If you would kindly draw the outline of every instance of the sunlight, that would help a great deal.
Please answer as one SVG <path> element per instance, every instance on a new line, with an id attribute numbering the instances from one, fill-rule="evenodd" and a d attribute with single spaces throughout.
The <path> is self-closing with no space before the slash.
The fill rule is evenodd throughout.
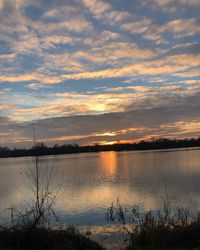
<path id="1" fill-rule="evenodd" d="M 100 142 L 100 145 L 113 145 L 119 143 L 116 141 L 104 141 Z"/>
<path id="2" fill-rule="evenodd" d="M 113 132 L 108 131 L 108 132 L 97 134 L 95 135 L 98 136 L 115 136 L 116 134 L 117 133 Z"/>
<path id="3" fill-rule="evenodd" d="M 101 152 L 100 155 L 101 161 L 101 165 L 102 169 L 106 172 L 107 175 L 111 176 L 115 176 L 116 174 L 117 167 L 117 163 L 116 152 L 112 151 L 108 152 Z"/>
<path id="4" fill-rule="evenodd" d="M 92 108 L 91 106 L 92 110 L 93 110 L 101 112 L 101 111 L 105 111 L 106 109 L 106 108 L 105 104 L 97 103 L 95 105 L 94 104 Z"/>

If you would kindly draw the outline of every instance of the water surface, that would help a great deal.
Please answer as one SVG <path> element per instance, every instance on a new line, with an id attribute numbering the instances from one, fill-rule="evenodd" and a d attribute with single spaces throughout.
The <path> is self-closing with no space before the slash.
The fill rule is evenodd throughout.
<path id="1" fill-rule="evenodd" d="M 84 225 L 99 225 L 106 224 L 105 218 L 106 209 L 110 206 L 111 202 L 115 201 L 119 198 L 122 205 L 130 208 L 137 204 L 142 211 L 161 209 L 162 203 L 162 199 L 167 196 L 174 206 L 181 206 L 188 207 L 194 210 L 200 209 L 200 149 L 193 149 L 191 150 L 148 151 L 142 152 L 111 152 L 89 153 L 63 155 L 52 157 L 42 157 L 43 164 L 52 163 L 56 172 L 55 177 L 56 181 L 62 183 L 59 197 L 56 203 L 56 212 L 62 223 L 68 223 L 81 226 Z M 7 208 L 14 207 L 19 207 L 28 203 L 30 198 L 30 187 L 25 174 L 26 164 L 27 160 L 31 162 L 31 158 L 10 158 L 6 159 L 0 159 L 0 217 L 5 217 L 8 212 Z"/>

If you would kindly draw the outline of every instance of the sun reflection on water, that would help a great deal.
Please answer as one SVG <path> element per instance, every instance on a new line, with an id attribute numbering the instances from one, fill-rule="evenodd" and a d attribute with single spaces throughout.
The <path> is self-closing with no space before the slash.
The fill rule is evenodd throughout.
<path id="1" fill-rule="evenodd" d="M 103 170 L 104 170 L 107 175 L 112 177 L 116 175 L 117 167 L 117 157 L 116 152 L 110 151 L 108 152 L 101 152 L 100 154 L 101 166 Z"/>

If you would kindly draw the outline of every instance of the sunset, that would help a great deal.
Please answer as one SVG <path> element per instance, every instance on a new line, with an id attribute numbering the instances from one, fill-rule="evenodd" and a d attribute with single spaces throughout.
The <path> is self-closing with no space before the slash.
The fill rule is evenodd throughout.
<path id="1" fill-rule="evenodd" d="M 177 0 L 122 1 L 80 0 L 64 1 L 0 0 L 0 7 L 0 59 L 1 63 L 0 86 L 0 120 L 1 124 L 0 143 L 11 147 L 16 146 L 30 146 L 32 142 L 32 126 L 35 125 L 39 138 L 49 145 L 67 143 L 88 144 L 122 140 L 131 141 L 146 139 L 153 137 L 183 138 L 199 136 L 200 128 L 200 95 L 200 49 L 199 45 L 200 23 L 199 19 L 200 5 L 199 0 Z"/>
<path id="2" fill-rule="evenodd" d="M 200 0 L 0 0 L 0 250 L 200 250 L 200 74 Z"/>

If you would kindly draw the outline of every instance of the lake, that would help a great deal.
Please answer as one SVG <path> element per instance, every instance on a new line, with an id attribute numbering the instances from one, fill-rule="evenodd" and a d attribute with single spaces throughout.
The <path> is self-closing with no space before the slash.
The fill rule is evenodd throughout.
<path id="1" fill-rule="evenodd" d="M 56 213 L 59 217 L 61 222 L 81 226 L 85 225 L 90 226 L 106 225 L 105 214 L 110 205 L 118 199 L 123 207 L 131 208 L 136 205 L 140 207 L 141 211 L 154 210 L 156 211 L 162 207 L 163 199 L 167 198 L 174 207 L 179 206 L 186 207 L 195 211 L 200 209 L 200 149 L 181 149 L 177 150 L 162 150 L 134 152 L 112 152 L 88 153 L 42 157 L 42 165 L 53 164 L 55 172 L 55 181 L 62 183 L 55 209 Z M 12 207 L 19 208 L 26 205 L 31 197 L 30 188 L 25 172 L 26 166 L 26 161 L 31 162 L 31 158 L 14 158 L 0 159 L 0 219 L 4 221 L 9 214 L 8 208 Z"/>

